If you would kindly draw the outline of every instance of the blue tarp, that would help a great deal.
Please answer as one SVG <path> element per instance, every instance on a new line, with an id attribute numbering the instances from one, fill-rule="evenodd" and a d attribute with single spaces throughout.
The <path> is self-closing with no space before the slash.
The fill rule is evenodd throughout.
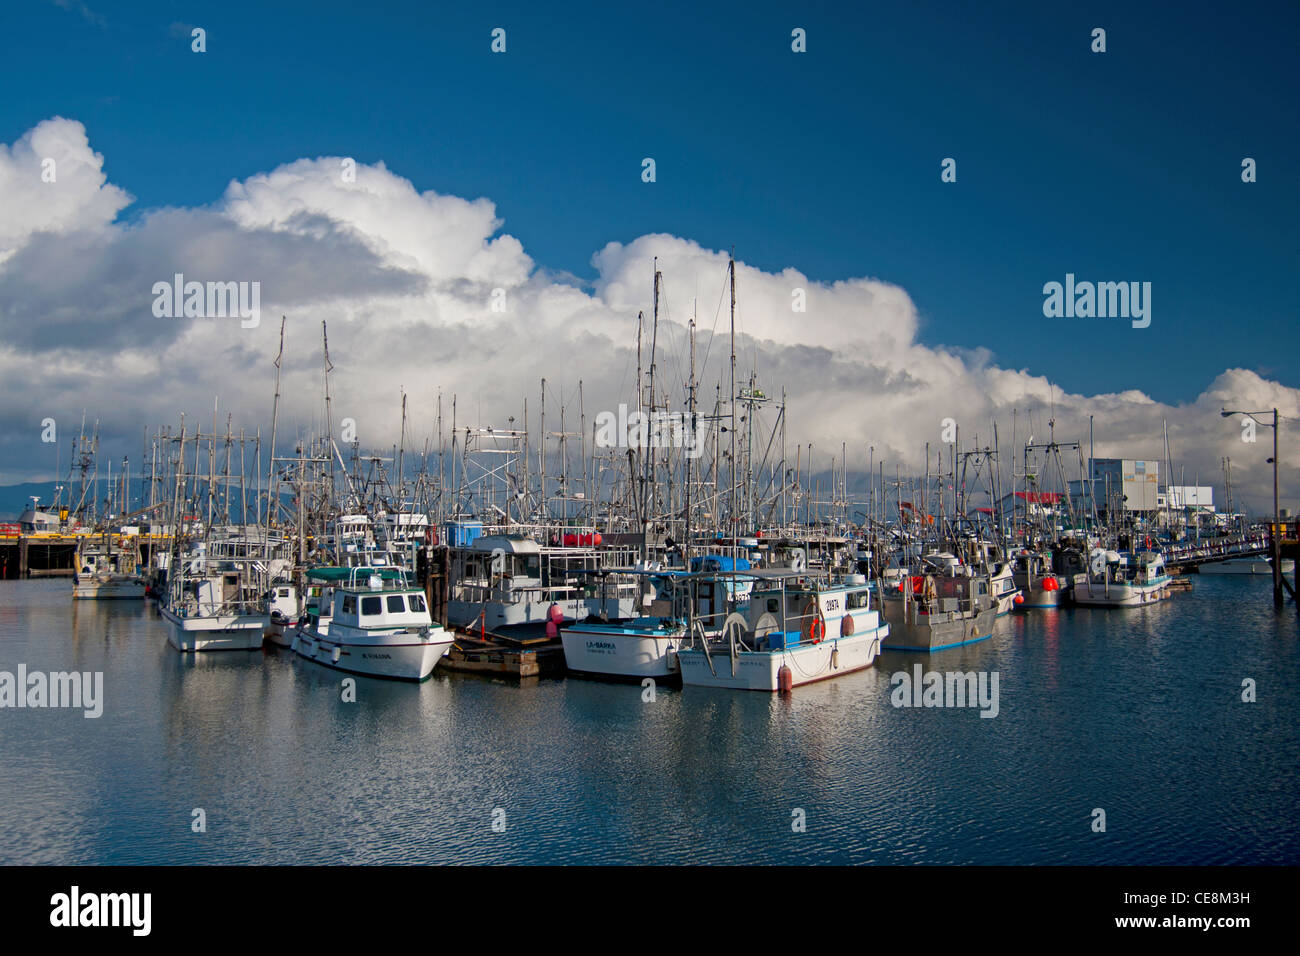
<path id="1" fill-rule="evenodd" d="M 751 566 L 747 559 L 718 555 L 695 556 L 691 560 L 691 571 L 720 571 L 725 572 L 750 570 Z"/>

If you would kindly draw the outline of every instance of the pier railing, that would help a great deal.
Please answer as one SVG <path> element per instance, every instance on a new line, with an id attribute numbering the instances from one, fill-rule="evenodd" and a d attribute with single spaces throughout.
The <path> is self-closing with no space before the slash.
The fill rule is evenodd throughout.
<path id="1" fill-rule="evenodd" d="M 1251 534 L 1187 542 L 1170 546 L 1163 552 L 1166 566 L 1188 567 L 1238 557 L 1269 554 L 1269 537 L 1265 532 Z"/>

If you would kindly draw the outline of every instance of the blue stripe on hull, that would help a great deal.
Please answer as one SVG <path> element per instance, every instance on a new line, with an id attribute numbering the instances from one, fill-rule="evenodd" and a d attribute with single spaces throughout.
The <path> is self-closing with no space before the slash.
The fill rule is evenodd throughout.
<path id="1" fill-rule="evenodd" d="M 917 652 L 930 652 L 942 650 L 980 642 L 991 638 L 993 634 L 989 634 L 953 643 L 928 648 L 916 647 L 910 647 L 885 644 L 881 646 L 885 650 L 912 651 Z"/>

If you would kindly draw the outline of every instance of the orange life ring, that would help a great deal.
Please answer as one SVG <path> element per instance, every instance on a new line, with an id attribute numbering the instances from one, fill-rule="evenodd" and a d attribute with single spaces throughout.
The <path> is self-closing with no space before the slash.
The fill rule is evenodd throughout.
<path id="1" fill-rule="evenodd" d="M 811 615 L 804 628 L 804 637 L 814 644 L 820 643 L 825 635 L 825 621 L 816 602 L 810 599 L 804 608 L 804 616 Z"/>

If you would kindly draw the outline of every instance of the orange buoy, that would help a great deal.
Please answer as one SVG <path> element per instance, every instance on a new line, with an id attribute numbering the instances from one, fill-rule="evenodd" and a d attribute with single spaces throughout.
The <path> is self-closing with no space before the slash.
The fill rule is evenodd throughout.
<path id="1" fill-rule="evenodd" d="M 783 664 L 780 668 L 777 675 L 778 691 L 782 693 L 788 693 L 792 691 L 793 687 L 793 676 L 792 671 L 788 665 Z"/>
<path id="2" fill-rule="evenodd" d="M 854 621 L 852 615 L 847 614 L 842 618 L 841 629 L 841 636 L 846 637 L 850 636 L 854 633 L 855 627 Z"/>

